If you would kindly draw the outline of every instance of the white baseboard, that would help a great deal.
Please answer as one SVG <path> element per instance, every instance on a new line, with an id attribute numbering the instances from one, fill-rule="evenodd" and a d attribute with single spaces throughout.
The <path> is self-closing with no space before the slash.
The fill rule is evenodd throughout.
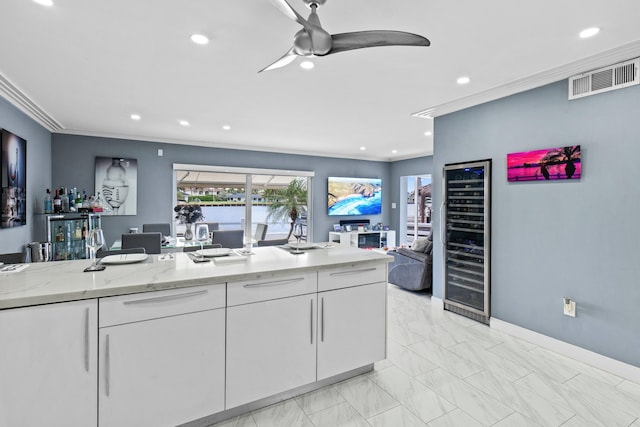
<path id="1" fill-rule="evenodd" d="M 639 384 L 640 382 L 640 368 L 605 356 L 559 340 L 492 317 L 490 320 L 490 327 L 497 330 L 532 343 L 544 348 L 569 357 L 589 365 L 606 371 Z"/>
<path id="2" fill-rule="evenodd" d="M 444 310 L 444 301 L 441 299 L 432 295 L 431 298 L 431 304 L 433 307 L 434 308 L 442 310 Z"/>

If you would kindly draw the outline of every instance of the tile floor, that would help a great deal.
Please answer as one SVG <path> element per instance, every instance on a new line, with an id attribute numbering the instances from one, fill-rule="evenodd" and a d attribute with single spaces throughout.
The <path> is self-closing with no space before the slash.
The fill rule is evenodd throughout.
<path id="1" fill-rule="evenodd" d="M 496 331 L 476 322 L 431 306 L 430 295 L 405 291 L 393 285 L 388 286 L 388 358 L 376 364 L 371 372 L 218 424 L 215 427 L 398 427 L 495 426 L 499 427 L 546 426 L 584 427 L 589 426 L 625 426 L 640 427 L 640 385 Z"/>

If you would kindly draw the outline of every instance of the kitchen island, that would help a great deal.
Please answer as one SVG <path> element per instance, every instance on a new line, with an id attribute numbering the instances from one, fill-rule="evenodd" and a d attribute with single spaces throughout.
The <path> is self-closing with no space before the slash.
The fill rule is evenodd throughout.
<path id="1" fill-rule="evenodd" d="M 0 372 L 0 425 L 143 426 L 206 425 L 370 370 L 374 362 L 386 356 L 386 284 L 388 256 L 372 251 L 341 247 L 311 249 L 299 256 L 279 247 L 261 247 L 245 258 L 236 254 L 202 263 L 194 263 L 187 253 L 152 255 L 140 263 L 109 265 L 104 271 L 84 273 L 88 260 L 33 264 L 20 272 L 0 273 Z"/>

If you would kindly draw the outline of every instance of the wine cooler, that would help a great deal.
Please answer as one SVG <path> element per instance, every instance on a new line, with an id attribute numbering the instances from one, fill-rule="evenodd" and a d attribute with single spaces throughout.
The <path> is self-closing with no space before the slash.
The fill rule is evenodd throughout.
<path id="1" fill-rule="evenodd" d="M 444 165 L 443 180 L 444 185 L 441 229 L 442 234 L 441 238 L 444 248 L 444 305 L 446 309 L 484 323 L 489 323 L 490 313 L 490 200 L 491 160 Z"/>
<path id="2" fill-rule="evenodd" d="M 101 219 L 100 214 L 88 213 L 66 213 L 64 214 L 58 214 L 44 215 L 44 222 L 45 240 L 51 243 L 51 260 L 55 261 L 62 260 L 67 260 L 84 259 L 89 258 L 89 250 L 86 245 L 86 238 L 88 234 L 92 229 L 101 227 Z"/>

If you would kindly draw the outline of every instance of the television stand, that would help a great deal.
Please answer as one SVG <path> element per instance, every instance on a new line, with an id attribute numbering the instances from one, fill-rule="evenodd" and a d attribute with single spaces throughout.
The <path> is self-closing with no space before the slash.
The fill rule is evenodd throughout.
<path id="1" fill-rule="evenodd" d="M 387 247 L 392 248 L 396 246 L 396 234 L 394 230 L 373 230 L 369 231 L 332 232 L 329 232 L 329 242 L 338 243 L 341 245 L 369 249 Z"/>

